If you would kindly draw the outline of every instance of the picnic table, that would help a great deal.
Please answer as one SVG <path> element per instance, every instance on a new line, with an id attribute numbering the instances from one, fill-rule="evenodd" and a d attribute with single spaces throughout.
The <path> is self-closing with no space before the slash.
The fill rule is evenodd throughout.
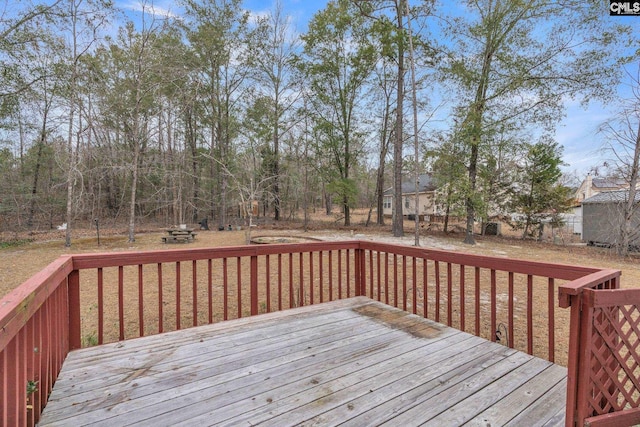
<path id="1" fill-rule="evenodd" d="M 167 230 L 168 236 L 162 237 L 163 243 L 187 243 L 192 242 L 197 234 L 193 232 L 194 230 L 190 228 L 171 228 Z"/>

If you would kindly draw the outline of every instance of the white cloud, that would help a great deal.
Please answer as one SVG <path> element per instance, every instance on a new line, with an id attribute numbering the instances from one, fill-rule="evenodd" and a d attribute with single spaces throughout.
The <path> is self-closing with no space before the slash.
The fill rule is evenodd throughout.
<path id="1" fill-rule="evenodd" d="M 120 2 L 119 7 L 124 10 L 127 11 L 143 13 L 152 15 L 156 17 L 165 18 L 177 18 L 181 16 L 173 11 L 176 10 L 175 3 L 171 1 L 159 1 L 161 2 L 129 0 L 128 1 Z"/>

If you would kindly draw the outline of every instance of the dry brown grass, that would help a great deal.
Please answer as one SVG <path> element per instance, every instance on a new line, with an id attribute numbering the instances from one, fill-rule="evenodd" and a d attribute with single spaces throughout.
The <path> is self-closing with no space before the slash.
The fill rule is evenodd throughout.
<path id="1" fill-rule="evenodd" d="M 33 242 L 10 246 L 0 250 L 0 296 L 4 295 L 62 254 L 79 253 L 150 250 L 159 249 L 177 249 L 242 245 L 246 240 L 245 231 L 200 231 L 194 243 L 174 245 L 162 244 L 160 238 L 165 232 L 163 227 L 150 228 L 138 235 L 135 243 L 129 244 L 123 230 L 104 230 L 99 247 L 92 230 L 86 230 L 79 233 L 70 249 L 64 248 L 64 232 L 55 231 L 33 235 L 21 235 L 1 236 L 5 242 L 17 239 L 34 239 Z M 423 243 L 445 247 L 455 251 L 530 260 L 621 269 L 623 287 L 638 287 L 640 283 L 640 261 L 636 258 L 621 259 L 612 255 L 608 250 L 575 246 L 557 246 L 552 244 L 491 237 L 478 237 L 478 244 L 474 246 L 463 245 L 461 233 L 447 236 L 440 233 L 423 232 Z M 354 218 L 355 226 L 345 227 L 337 225 L 338 215 L 325 222 L 320 221 L 322 215 L 316 214 L 308 232 L 304 232 L 300 222 L 263 225 L 254 231 L 254 235 L 310 236 L 326 239 L 348 238 L 359 233 L 361 238 L 391 241 L 389 227 L 375 227 L 365 228 L 361 224 L 366 213 L 360 212 Z M 566 360 L 567 312 L 558 308 L 556 318 L 557 362 L 562 363 Z M 125 298 L 133 303 L 127 307 L 126 323 L 127 336 L 137 330 L 137 285 L 125 289 Z M 182 291 L 184 299 L 182 326 L 189 326 L 194 321 L 191 317 L 191 305 L 190 271 L 186 265 L 183 280 Z M 97 308 L 94 301 L 87 299 L 83 304 L 83 330 L 95 331 L 95 312 Z M 149 304 L 145 308 L 145 329 L 151 333 L 158 328 L 157 305 Z M 175 327 L 175 309 L 170 289 L 166 292 L 165 331 Z M 219 270 L 214 279 L 215 304 L 222 304 L 222 290 Z M 236 296 L 235 287 L 228 288 L 230 319 L 237 316 L 237 306 L 233 304 Z M 112 310 L 105 314 L 105 325 L 117 332 L 117 315 Z M 534 292 L 534 307 L 546 305 L 546 292 Z M 157 288 L 149 287 L 144 290 L 144 298 L 153 301 L 157 301 Z M 546 328 L 535 326 L 534 332 L 538 341 L 544 343 L 546 339 Z M 406 222 L 407 236 L 401 243 L 411 244 L 413 222 Z M 144 276 L 153 282 L 156 272 L 152 266 L 144 267 Z M 534 324 L 547 324 L 541 314 L 534 310 Z M 535 348 L 535 354 L 546 357 L 545 344 Z M 198 292 L 199 305 L 206 301 L 206 292 L 201 288 Z M 488 320 L 483 320 L 482 335 L 492 334 L 487 324 Z M 116 304 L 114 293 L 105 295 L 106 303 Z M 488 319 L 488 306 L 481 306 L 481 318 Z M 173 277 L 175 267 L 168 266 L 165 272 L 166 277 Z M 486 303 L 488 291 L 483 284 L 481 300 Z M 83 286 L 94 287 L 94 279 L 86 281 L 83 277 Z M 471 298 L 467 316 L 474 316 Z M 199 324 L 207 321 L 204 309 L 199 320 Z M 288 289 L 284 289 L 285 308 L 288 305 Z M 523 336 L 522 326 L 516 326 L 516 335 Z M 522 318 L 526 315 L 517 308 L 515 317 Z M 459 298 L 456 286 L 451 299 Z M 206 271 L 198 271 L 198 277 L 206 277 Z M 115 288 L 116 284 L 106 282 L 105 287 Z M 240 307 L 240 313 L 246 313 L 249 307 Z M 429 289 L 429 300 L 433 299 L 433 289 Z M 525 296 L 517 291 L 516 296 L 521 299 Z M 137 272 L 126 272 L 129 278 Z M 278 303 L 272 299 L 272 310 Z M 270 270 L 273 278 L 275 274 L 275 267 Z M 499 299 L 506 291 L 499 291 Z M 230 282 L 234 283 L 235 278 L 230 276 Z M 299 299 L 301 295 L 295 295 L 293 299 Z M 456 325 L 457 321 L 452 318 L 452 324 Z M 403 301 L 399 298 L 400 307 Z"/>

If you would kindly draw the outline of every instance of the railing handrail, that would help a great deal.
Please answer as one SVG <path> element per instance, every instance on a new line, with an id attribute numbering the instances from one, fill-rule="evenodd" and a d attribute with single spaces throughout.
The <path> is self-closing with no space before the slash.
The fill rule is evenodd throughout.
<path id="1" fill-rule="evenodd" d="M 73 254 L 73 268 L 79 270 L 93 268 L 101 268 L 145 264 L 153 264 L 161 262 L 173 262 L 234 257 L 244 257 L 291 253 L 299 253 L 314 252 L 320 250 L 361 249 L 361 241 L 355 240 L 353 241 L 319 242 L 301 243 L 282 243 L 255 245 L 234 246 L 211 248 L 140 251 L 128 251 L 112 253 Z"/>
<path id="2" fill-rule="evenodd" d="M 451 265 L 460 265 L 458 286 L 463 286 L 466 267 L 475 268 L 476 292 L 479 292 L 479 270 L 484 269 L 491 270 L 491 284 L 495 293 L 495 272 L 509 272 L 509 294 L 513 295 L 513 273 L 528 275 L 525 287 L 530 296 L 533 288 L 533 275 L 550 279 L 547 286 L 551 305 L 554 286 L 553 279 L 568 281 L 558 285 L 559 307 L 571 308 L 571 322 L 569 342 L 569 371 L 567 404 L 567 426 L 576 421 L 575 406 L 580 345 L 579 326 L 582 320 L 581 307 L 584 289 L 619 287 L 620 270 L 597 268 L 495 257 L 459 252 L 361 240 L 343 241 L 260 245 L 170 250 L 136 251 L 67 255 L 60 257 L 0 300 L 0 352 L 9 347 L 14 352 L 25 352 L 23 340 L 33 339 L 24 337 L 27 323 L 33 319 L 42 324 L 43 318 L 37 310 L 54 311 L 45 305 L 51 298 L 65 303 L 55 310 L 65 313 L 63 317 L 56 321 L 63 345 L 57 353 L 63 360 L 69 350 L 80 347 L 80 270 L 99 269 L 112 267 L 139 266 L 139 274 L 142 278 L 142 265 L 157 264 L 159 272 L 161 264 L 187 262 L 194 261 L 209 260 L 211 270 L 211 260 L 233 258 L 238 258 L 237 265 L 240 269 L 241 259 L 250 259 L 250 275 L 251 315 L 258 313 L 258 257 L 267 256 L 266 268 L 268 273 L 269 255 L 299 254 L 301 293 L 303 254 L 312 253 L 308 258 L 310 275 L 307 280 L 313 283 L 313 261 L 316 253 L 339 251 L 353 251 L 353 264 L 346 263 L 347 290 L 349 287 L 349 269 L 351 264 L 355 296 L 366 294 L 368 271 L 370 281 L 369 286 L 373 289 L 373 260 L 375 252 L 398 255 L 406 270 L 406 258 L 413 258 L 413 282 L 416 274 L 416 258 L 425 260 L 424 274 L 426 283 L 426 260 L 435 262 L 436 275 L 439 263 L 447 264 L 446 268 L 451 275 Z M 446 284 L 450 301 L 452 284 L 450 275 Z M 531 301 L 527 307 L 527 323 L 531 324 Z M 26 367 L 20 374 L 20 381 L 27 381 Z M 240 297 L 240 272 L 237 273 L 238 301 Z M 461 289 L 462 315 L 464 320 L 464 295 Z M 287 271 L 291 282 L 292 269 L 290 264 Z M 381 256 L 377 256 L 379 277 Z M 398 295 L 393 295 L 394 303 L 398 304 Z M 513 315 L 512 302 L 508 312 Z M 194 304 L 195 308 L 195 279 L 194 275 Z M 331 268 L 331 256 L 329 256 L 329 271 Z M 396 275 L 395 279 L 396 293 L 398 285 Z M 414 310 L 416 290 L 414 286 Z M 313 305 L 313 293 L 309 299 Z M 61 293 L 52 298 L 59 289 Z M 447 320 L 451 323 L 451 312 Z M 551 322 L 548 327 L 553 330 Z M 367 264 L 368 255 L 371 261 Z"/>
<path id="3" fill-rule="evenodd" d="M 620 270 L 610 269 L 603 269 L 594 272 L 586 276 L 580 277 L 564 284 L 559 287 L 559 306 L 562 308 L 568 308 L 572 305 L 571 298 L 579 295 L 586 289 L 592 289 L 599 284 L 610 280 L 619 278 L 621 274 Z"/>
<path id="4" fill-rule="evenodd" d="M 564 280 L 576 280 L 587 274 L 596 273 L 603 270 L 598 268 L 578 266 L 568 264 L 550 263 L 512 258 L 505 258 L 480 255 L 457 251 L 451 251 L 393 244 L 367 241 L 360 241 L 360 248 L 367 250 L 379 250 L 392 249 L 399 255 L 422 257 L 426 256 L 431 260 L 458 264 L 462 255 L 467 260 L 473 262 L 464 262 L 469 266 L 506 271 L 510 271 L 514 273 L 535 275 Z"/>
<path id="5" fill-rule="evenodd" d="M 392 251 L 400 255 L 413 256 L 443 262 L 458 263 L 461 256 L 470 262 L 464 264 L 476 267 L 506 271 L 522 274 L 538 275 L 563 280 L 576 280 L 590 274 L 604 271 L 603 269 L 555 263 L 549 263 L 512 258 L 503 258 L 480 255 L 457 251 L 451 251 L 361 240 L 348 241 L 270 244 L 266 245 L 235 246 L 212 248 L 140 251 L 128 251 L 113 253 L 72 254 L 74 269 L 80 270 L 92 268 L 147 264 L 233 257 L 261 256 L 274 254 L 315 252 L 319 250 L 358 249 L 381 251 Z"/>
<path id="6" fill-rule="evenodd" d="M 560 307 L 567 309 L 570 305 L 569 298 L 578 294 L 580 290 L 591 286 L 599 281 L 606 280 L 619 276 L 619 270 L 593 268 L 571 265 L 492 257 L 467 253 L 361 240 L 300 243 L 294 244 L 277 244 L 170 250 L 136 251 L 126 251 L 114 253 L 98 253 L 65 255 L 60 257 L 5 296 L 0 301 L 0 349 L 10 340 L 29 317 L 54 290 L 49 287 L 52 283 L 59 283 L 59 279 L 74 270 L 197 260 L 270 255 L 274 254 L 314 252 L 320 250 L 359 249 L 379 251 L 392 251 L 400 255 L 413 256 L 442 262 L 459 263 L 462 256 L 465 260 L 465 265 L 524 274 L 539 275 L 557 279 L 572 280 L 559 287 Z"/>
<path id="7" fill-rule="evenodd" d="M 55 260 L 43 269 L 14 289 L 0 300 L 0 349 L 4 348 L 10 340 L 14 338 L 20 329 L 56 289 L 59 284 L 73 271 L 73 255 L 64 255 Z"/>

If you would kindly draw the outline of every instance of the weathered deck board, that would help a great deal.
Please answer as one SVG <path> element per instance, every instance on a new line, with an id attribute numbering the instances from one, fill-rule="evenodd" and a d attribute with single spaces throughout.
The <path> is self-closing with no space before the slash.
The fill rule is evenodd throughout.
<path id="1" fill-rule="evenodd" d="M 360 297 L 147 337 L 73 352 L 66 361 L 40 422 L 41 426 L 74 425 L 135 426 L 182 425 L 308 425 L 472 425 L 556 425 L 564 423 L 566 369 L 508 348 Z"/>

